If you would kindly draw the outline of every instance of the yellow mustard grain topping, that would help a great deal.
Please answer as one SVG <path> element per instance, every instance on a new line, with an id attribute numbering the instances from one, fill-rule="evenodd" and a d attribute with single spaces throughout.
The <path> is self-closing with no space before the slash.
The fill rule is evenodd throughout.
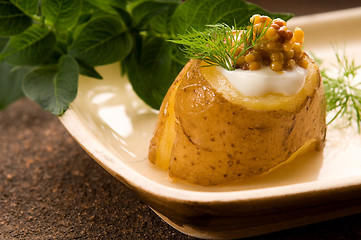
<path id="1" fill-rule="evenodd" d="M 270 17 L 257 14 L 251 17 L 250 20 L 253 25 L 254 32 L 259 31 L 266 26 L 268 27 L 262 38 L 262 44 L 258 45 L 247 51 L 247 53 L 243 56 L 239 57 L 236 63 L 237 68 L 240 68 L 246 70 L 256 70 L 261 68 L 261 66 L 270 66 L 271 70 L 278 71 L 289 70 L 298 65 L 301 67 L 306 68 L 308 63 L 305 59 L 305 54 L 302 48 L 304 40 L 304 33 L 301 28 L 296 27 L 294 31 L 289 30 L 285 21 L 279 18 L 272 20 Z M 236 55 L 242 51 L 243 45 L 236 50 Z"/>

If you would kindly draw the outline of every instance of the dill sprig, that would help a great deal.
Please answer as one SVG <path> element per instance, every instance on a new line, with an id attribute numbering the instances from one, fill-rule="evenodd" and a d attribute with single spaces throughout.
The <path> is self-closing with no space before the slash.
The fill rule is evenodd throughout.
<path id="1" fill-rule="evenodd" d="M 343 117 L 347 120 L 346 124 L 349 125 L 355 120 L 357 125 L 358 131 L 360 134 L 361 126 L 361 91 L 360 87 L 361 83 L 354 81 L 355 77 L 357 74 L 357 70 L 361 68 L 361 65 L 357 66 L 354 59 L 350 60 L 346 57 L 345 53 L 341 56 L 336 49 L 335 51 L 337 62 L 336 69 L 337 67 L 337 75 L 334 77 L 328 73 L 325 69 L 321 70 L 321 75 L 322 75 L 325 88 L 325 94 L 327 105 L 327 111 L 334 114 L 328 124 L 332 123 L 335 119 Z"/>
<path id="2" fill-rule="evenodd" d="M 270 25 L 264 24 L 257 30 L 253 27 L 253 23 L 251 23 L 247 26 L 242 28 L 237 28 L 236 25 L 231 27 L 224 23 L 220 24 L 208 25 L 203 33 L 192 29 L 185 35 L 178 35 L 179 40 L 172 40 L 172 42 L 183 45 L 182 49 L 184 52 L 186 57 L 190 59 L 201 59 L 211 66 L 218 65 L 230 71 L 235 70 L 237 61 L 239 57 L 246 54 L 248 50 L 258 45 L 265 43 L 263 37 Z"/>

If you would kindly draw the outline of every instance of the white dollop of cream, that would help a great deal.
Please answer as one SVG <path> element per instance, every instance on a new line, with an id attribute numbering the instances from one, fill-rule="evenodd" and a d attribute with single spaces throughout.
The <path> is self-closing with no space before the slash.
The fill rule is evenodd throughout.
<path id="1" fill-rule="evenodd" d="M 295 95 L 303 88 L 305 81 L 307 73 L 307 69 L 297 66 L 290 70 L 285 71 L 281 72 L 276 72 L 270 69 L 270 67 L 262 67 L 261 69 L 253 71 L 247 70 L 237 69 L 233 71 L 229 71 L 223 68 L 218 66 L 217 68 L 221 73 L 242 95 L 251 97 L 254 96 L 262 96 L 269 93 L 280 94 L 287 96 Z"/>

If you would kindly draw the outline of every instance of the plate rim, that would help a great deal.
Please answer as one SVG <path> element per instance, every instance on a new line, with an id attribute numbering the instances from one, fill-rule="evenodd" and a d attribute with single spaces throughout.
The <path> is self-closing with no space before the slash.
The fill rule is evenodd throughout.
<path id="1" fill-rule="evenodd" d="M 123 162 L 127 160 L 121 157 L 117 157 L 100 144 L 96 138 L 89 133 L 76 114 L 72 109 L 72 103 L 69 108 L 59 119 L 64 126 L 73 137 L 92 158 L 107 171 L 127 185 L 152 195 L 174 201 L 181 201 L 202 203 L 217 202 L 230 202 L 251 201 L 255 199 L 263 199 L 291 197 L 298 195 L 314 194 L 315 192 L 334 191 L 346 188 L 361 188 L 361 175 L 343 179 L 319 180 L 280 186 L 268 187 L 235 191 L 213 192 L 179 189 L 163 185 L 152 180 L 144 176 Z M 326 22 L 333 17 L 335 13 L 341 18 L 351 18 L 356 15 L 360 17 L 361 7 L 349 9 L 296 17 L 291 20 L 293 25 L 306 25 L 312 16 L 312 22 Z M 116 160 L 121 158 L 121 161 L 117 161 L 117 170 L 113 169 L 105 158 Z"/>

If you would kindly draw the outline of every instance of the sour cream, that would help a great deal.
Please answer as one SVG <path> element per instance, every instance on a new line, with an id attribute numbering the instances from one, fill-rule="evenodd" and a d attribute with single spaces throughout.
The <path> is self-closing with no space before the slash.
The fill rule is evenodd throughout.
<path id="1" fill-rule="evenodd" d="M 296 95 L 303 87 L 305 83 L 305 79 L 307 74 L 307 70 L 301 67 L 297 66 L 290 70 L 284 71 L 279 73 L 272 70 L 268 67 L 262 67 L 261 69 L 253 71 L 247 70 L 237 69 L 233 71 L 229 71 L 223 68 L 218 66 L 217 68 L 223 75 L 242 95 L 251 97 L 254 96 L 262 96 L 270 93 L 277 94 L 282 94 L 286 96 Z"/>

